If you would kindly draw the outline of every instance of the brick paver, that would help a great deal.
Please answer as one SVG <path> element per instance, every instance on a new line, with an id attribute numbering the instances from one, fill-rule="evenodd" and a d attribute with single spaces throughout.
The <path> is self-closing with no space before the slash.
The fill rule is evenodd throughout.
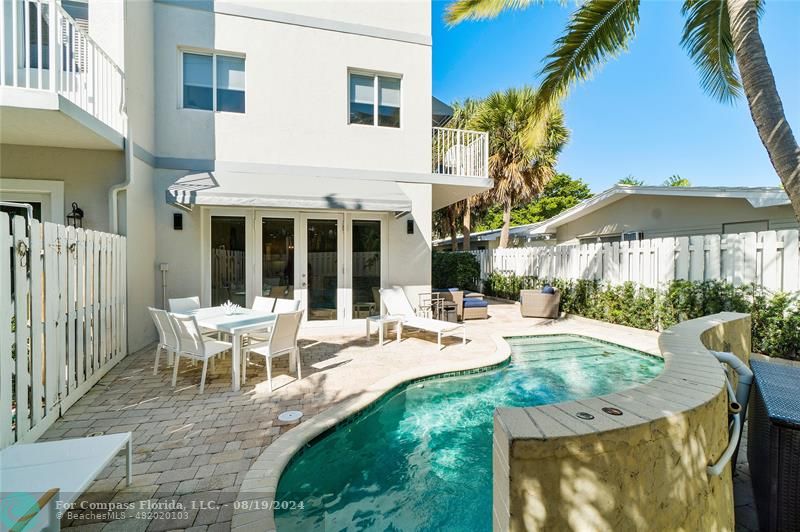
<path id="1" fill-rule="evenodd" d="M 218 360 L 214 371 L 209 371 L 204 394 L 197 393 L 201 367 L 182 361 L 176 389 L 171 386 L 172 369 L 162 366 L 156 376 L 152 372 L 153 354 L 152 347 L 126 357 L 45 433 L 42 440 L 132 431 L 134 440 L 134 485 L 126 486 L 124 457 L 117 457 L 79 500 L 88 503 L 135 503 L 136 508 L 123 511 L 130 518 L 113 520 L 107 515 L 93 515 L 90 509 L 76 511 L 71 519 L 62 519 L 62 526 L 71 530 L 136 531 L 184 530 L 215 532 L 230 530 L 234 502 L 249 466 L 271 442 L 294 425 L 278 423 L 277 415 L 286 410 L 302 410 L 306 419 L 339 402 L 363 391 L 372 383 L 411 364 L 424 364 L 432 360 L 487 356 L 495 350 L 490 334 L 525 334 L 543 330 L 547 332 L 584 332 L 646 351 L 655 352 L 657 334 L 583 320 L 546 326 L 542 320 L 522 319 L 514 305 L 491 304 L 489 320 L 468 321 L 469 344 L 460 346 L 460 339 L 450 338 L 444 351 L 438 351 L 430 336 L 404 334 L 404 342 L 377 348 L 375 336 L 367 343 L 362 328 L 305 330 L 301 332 L 303 380 L 298 382 L 289 372 L 286 358 L 273 361 L 274 393 L 268 391 L 263 359 L 251 361 L 247 371 L 247 384 L 236 393 L 230 390 L 230 359 Z M 735 487 L 737 528 L 749 532 L 755 522 L 751 496 L 747 494 L 749 479 L 745 451 L 740 452 Z M 152 508 L 167 508 L 177 500 L 186 510 L 168 521 L 139 511 L 144 500 Z"/>

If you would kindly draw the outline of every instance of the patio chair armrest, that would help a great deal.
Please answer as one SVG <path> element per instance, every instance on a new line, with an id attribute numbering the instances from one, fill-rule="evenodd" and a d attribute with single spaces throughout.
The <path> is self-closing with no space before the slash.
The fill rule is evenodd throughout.
<path id="1" fill-rule="evenodd" d="M 258 348 L 269 346 L 270 342 L 267 340 L 268 341 L 263 341 L 252 343 L 242 347 L 242 351 L 245 352 Z"/>

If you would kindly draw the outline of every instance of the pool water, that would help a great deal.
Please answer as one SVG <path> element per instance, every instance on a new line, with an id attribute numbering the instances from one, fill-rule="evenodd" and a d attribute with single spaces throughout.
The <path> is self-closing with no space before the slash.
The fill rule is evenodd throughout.
<path id="1" fill-rule="evenodd" d="M 297 530 L 466 531 L 491 530 L 493 413 L 496 407 L 536 406 L 607 394 L 651 380 L 663 370 L 663 360 L 618 346 L 570 335 L 507 338 L 512 350 L 511 364 L 495 370 L 463 376 L 417 382 L 388 395 L 353 422 L 346 424 L 324 436 L 291 462 L 281 477 L 276 497 L 277 501 L 296 501 L 297 507 L 275 511 L 278 532 Z"/>

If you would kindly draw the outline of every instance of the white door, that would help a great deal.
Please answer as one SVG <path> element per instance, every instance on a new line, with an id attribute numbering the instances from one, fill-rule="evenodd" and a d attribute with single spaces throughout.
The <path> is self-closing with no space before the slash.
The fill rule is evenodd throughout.
<path id="1" fill-rule="evenodd" d="M 346 309 L 348 302 L 346 298 L 344 242 L 344 214 L 321 213 L 302 213 L 300 219 L 298 260 L 299 282 L 294 296 L 302 301 L 302 307 L 306 310 L 305 319 L 308 323 L 337 321 L 346 319 Z"/>

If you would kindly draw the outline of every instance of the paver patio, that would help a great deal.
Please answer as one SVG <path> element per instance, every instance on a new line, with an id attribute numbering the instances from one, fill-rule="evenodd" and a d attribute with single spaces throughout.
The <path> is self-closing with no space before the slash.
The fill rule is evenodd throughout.
<path id="1" fill-rule="evenodd" d="M 288 360 L 276 359 L 273 372 L 275 392 L 268 392 L 263 361 L 252 361 L 248 367 L 247 382 L 237 393 L 230 390 L 230 359 L 219 361 L 209 376 L 203 396 L 198 393 L 200 365 L 181 364 L 177 388 L 170 387 L 171 369 L 162 366 L 157 375 L 152 375 L 153 349 L 146 349 L 126 357 L 44 434 L 42 440 L 85 436 L 99 433 L 134 432 L 134 484 L 126 488 L 124 458 L 117 458 L 79 500 L 96 503 L 122 503 L 144 501 L 166 505 L 177 499 L 186 510 L 176 519 L 153 518 L 161 515 L 141 515 L 141 506 L 123 511 L 130 518 L 113 520 L 107 513 L 78 509 L 62 520 L 62 526 L 75 530 L 229 530 L 233 512 L 232 503 L 251 464 L 272 441 L 293 426 L 278 422 L 278 413 L 291 409 L 303 410 L 306 419 L 362 391 L 372 383 L 412 365 L 471 361 L 477 365 L 495 351 L 491 334 L 570 333 L 585 334 L 656 354 L 658 334 L 574 317 L 555 322 L 521 318 L 517 306 L 496 302 L 490 305 L 490 319 L 467 322 L 468 345 L 462 346 L 458 337 L 446 338 L 446 348 L 438 352 L 434 336 L 404 333 L 404 342 L 377 347 L 376 335 L 366 342 L 363 328 L 329 328 L 301 331 L 303 380 L 298 382 L 288 372 Z M 737 467 L 743 471 L 736 478 L 734 489 L 737 503 L 737 528 L 752 531 L 755 521 L 744 449 Z"/>

